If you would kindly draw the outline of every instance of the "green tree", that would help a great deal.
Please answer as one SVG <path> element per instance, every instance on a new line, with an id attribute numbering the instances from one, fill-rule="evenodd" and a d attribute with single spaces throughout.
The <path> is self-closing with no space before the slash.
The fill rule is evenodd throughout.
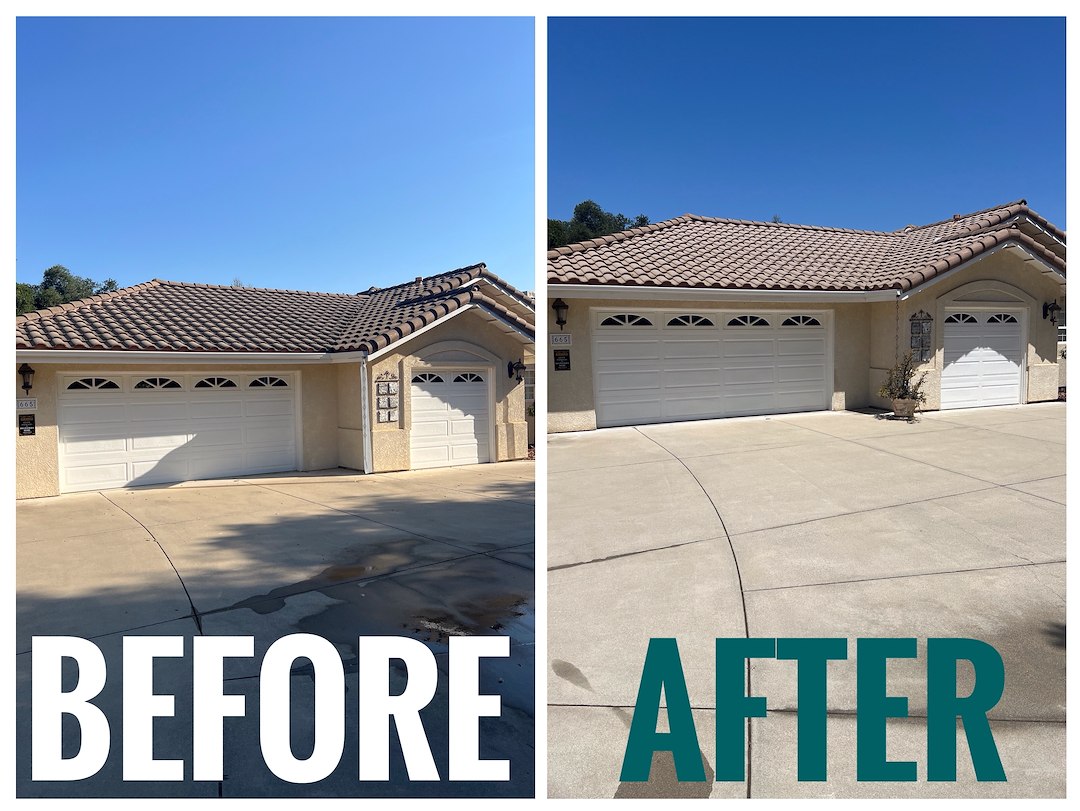
<path id="1" fill-rule="evenodd" d="M 632 219 L 622 214 L 605 211 L 595 201 L 586 200 L 575 206 L 572 218 L 567 221 L 548 219 L 548 250 L 566 245 L 615 233 L 634 227 L 641 227 L 649 224 L 649 218 L 642 213 Z"/>
<path id="2" fill-rule="evenodd" d="M 116 281 L 110 278 L 99 284 L 90 278 L 76 276 L 63 265 L 55 265 L 43 271 L 42 282 L 36 286 L 23 283 L 16 283 L 16 303 L 17 315 L 82 299 L 101 293 L 113 292 L 119 289 Z"/>
<path id="3" fill-rule="evenodd" d="M 36 308 L 35 298 L 36 286 L 24 283 L 16 282 L 16 305 L 17 315 L 20 315 L 32 311 Z"/>

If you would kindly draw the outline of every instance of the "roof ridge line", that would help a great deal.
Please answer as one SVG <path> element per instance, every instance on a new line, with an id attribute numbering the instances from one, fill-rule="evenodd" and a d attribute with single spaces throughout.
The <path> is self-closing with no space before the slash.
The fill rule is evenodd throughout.
<path id="1" fill-rule="evenodd" d="M 888 236 L 899 235 L 894 231 L 880 231 L 869 229 L 845 228 L 832 226 L 794 223 L 750 220 L 707 216 L 691 214 L 687 216 L 696 221 L 741 225 L 749 225 L 769 227 L 794 228 L 798 229 L 875 235 Z"/>
<path id="2" fill-rule="evenodd" d="M 901 233 L 920 230 L 940 225 L 956 222 L 956 217 L 958 216 L 962 219 L 972 217 L 992 211 L 1011 208 L 1018 205 L 1027 207 L 1027 203 L 1026 199 L 1022 198 L 1017 200 L 1002 204 L 992 206 L 979 210 L 960 215 L 954 215 L 948 218 L 922 225 L 908 225 L 892 233 Z"/>

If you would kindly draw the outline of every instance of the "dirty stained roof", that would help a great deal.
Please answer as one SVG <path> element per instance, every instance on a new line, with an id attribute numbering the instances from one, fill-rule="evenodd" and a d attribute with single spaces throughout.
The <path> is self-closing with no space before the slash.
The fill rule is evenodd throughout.
<path id="1" fill-rule="evenodd" d="M 157 280 L 16 317 L 16 348 L 139 351 L 330 353 L 352 351 L 375 352 L 467 305 L 475 305 L 484 315 L 506 327 L 532 338 L 535 322 L 531 300 L 487 270 L 482 263 L 391 287 L 346 294 L 224 286 Z"/>
<path id="2" fill-rule="evenodd" d="M 993 248 L 1009 242 L 1020 245 L 1065 273 L 1065 233 L 1019 201 L 921 226 L 911 226 L 887 232 L 707 217 L 691 214 L 548 251 L 548 283 L 561 284 L 773 290 L 840 291 L 908 290 Z"/>

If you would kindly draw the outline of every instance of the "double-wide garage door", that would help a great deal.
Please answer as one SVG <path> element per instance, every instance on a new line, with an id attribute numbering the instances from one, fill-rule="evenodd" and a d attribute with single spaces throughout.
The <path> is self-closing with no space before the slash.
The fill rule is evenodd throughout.
<path id="1" fill-rule="evenodd" d="M 415 469 L 482 463 L 490 461 L 490 371 L 440 370 L 414 373 L 411 382 L 410 466 Z"/>
<path id="2" fill-rule="evenodd" d="M 944 361 L 941 379 L 941 409 L 948 409 L 1017 404 L 1021 403 L 1022 369 L 1025 342 L 1022 330 L 1022 311 L 981 311 L 972 309 L 947 313 L 944 322 Z"/>
<path id="3" fill-rule="evenodd" d="M 827 315 L 819 312 L 673 311 L 615 311 L 594 313 L 593 348 L 597 425 L 608 426 L 824 409 L 829 408 Z"/>
<path id="4" fill-rule="evenodd" d="M 61 492 L 68 492 L 226 476 L 296 470 L 297 465 L 295 377 L 287 373 L 231 374 L 218 372 L 206 374 L 168 374 L 60 375 L 58 422 Z"/>

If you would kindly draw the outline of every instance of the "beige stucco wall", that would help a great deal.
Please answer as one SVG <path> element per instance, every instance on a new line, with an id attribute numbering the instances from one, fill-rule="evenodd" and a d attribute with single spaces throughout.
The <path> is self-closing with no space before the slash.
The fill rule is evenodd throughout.
<path id="1" fill-rule="evenodd" d="M 301 470 L 312 470 L 337 466 L 337 440 L 336 431 L 337 391 L 335 370 L 327 365 L 285 364 L 229 364 L 215 367 L 208 364 L 49 364 L 35 361 L 30 364 L 36 371 L 30 396 L 38 399 L 36 435 L 32 437 L 16 437 L 16 498 L 25 498 L 55 495 L 59 493 L 57 410 L 57 376 L 62 373 L 79 372 L 123 373 L 140 371 L 185 374 L 204 372 L 290 372 L 299 374 L 302 434 Z M 25 396 L 18 384 L 22 381 L 16 374 L 16 392 L 18 397 Z"/>
<path id="2" fill-rule="evenodd" d="M 394 351 L 371 362 L 369 370 L 369 396 L 372 412 L 372 463 L 375 472 L 402 470 L 410 468 L 410 439 L 408 427 L 411 421 L 410 380 L 415 369 L 438 368 L 432 364 L 445 363 L 466 368 L 470 363 L 490 368 L 494 389 L 494 443 L 492 447 L 495 461 L 526 458 L 528 434 L 524 403 L 524 384 L 506 374 L 507 361 L 524 360 L 526 347 L 519 339 L 506 333 L 472 310 L 450 319 L 439 326 L 403 343 Z M 377 378 L 388 371 L 399 379 L 399 408 L 397 422 L 377 423 L 375 404 Z"/>
<path id="3" fill-rule="evenodd" d="M 943 325 L 946 307 L 954 305 L 956 301 L 975 301 L 983 305 L 998 301 L 1012 309 L 1025 309 L 1028 337 L 1025 403 L 1056 399 L 1059 376 L 1056 325 L 1042 318 L 1042 303 L 1055 299 L 1063 300 L 1063 288 L 1042 271 L 1042 264 L 1025 261 L 1027 255 L 1012 249 L 997 252 L 947 275 L 910 299 L 896 303 L 874 303 L 871 308 L 870 364 L 868 386 L 871 396 L 870 404 L 889 409 L 891 404 L 876 395 L 888 368 L 908 349 L 910 316 L 922 309 L 933 318 L 934 352 L 931 359 L 919 368 L 926 373 L 924 410 L 940 409 L 940 382 L 944 356 Z M 899 323 L 899 351 L 896 345 Z"/>
<path id="4" fill-rule="evenodd" d="M 336 364 L 333 368 L 336 374 L 337 438 L 338 466 L 362 471 L 364 467 L 364 437 L 361 404 L 361 380 L 359 363 Z"/>
<path id="5" fill-rule="evenodd" d="M 823 303 L 733 302 L 676 301 L 646 302 L 637 300 L 568 298 L 567 323 L 561 332 L 572 334 L 571 347 L 546 345 L 549 381 L 548 390 L 548 432 L 553 433 L 594 429 L 596 425 L 592 359 L 591 308 L 624 308 L 631 311 L 660 307 L 666 310 L 680 309 L 697 313 L 720 310 L 801 311 L 828 311 L 831 315 L 834 352 L 832 409 L 839 410 L 866 406 L 869 398 L 866 370 L 869 362 L 869 306 L 864 303 L 827 304 Z M 570 349 L 571 367 L 570 371 L 555 371 L 553 349 Z M 556 335 L 560 333 L 549 301 L 547 311 L 549 334 Z"/>

